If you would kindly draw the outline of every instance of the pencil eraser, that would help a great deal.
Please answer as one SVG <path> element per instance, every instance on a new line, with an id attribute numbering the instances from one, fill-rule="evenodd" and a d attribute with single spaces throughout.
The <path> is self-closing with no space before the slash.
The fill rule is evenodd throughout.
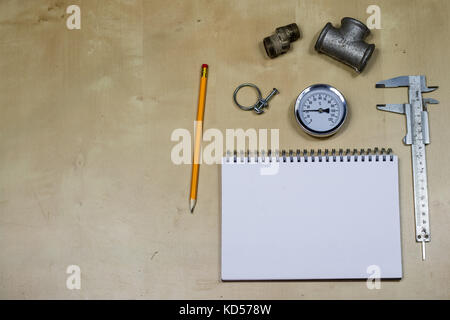
<path id="1" fill-rule="evenodd" d="M 206 64 L 202 64 L 202 68 L 208 68 L 208 65 Z"/>

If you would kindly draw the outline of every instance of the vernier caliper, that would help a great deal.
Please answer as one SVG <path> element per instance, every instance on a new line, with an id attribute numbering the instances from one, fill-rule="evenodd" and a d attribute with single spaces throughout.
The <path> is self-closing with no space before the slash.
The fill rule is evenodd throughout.
<path id="1" fill-rule="evenodd" d="M 429 217 L 426 162 L 425 145 L 430 143 L 429 125 L 428 120 L 427 104 L 438 104 L 438 100 L 427 98 L 422 98 L 422 93 L 427 93 L 435 90 L 439 87 L 427 87 L 425 76 L 402 76 L 378 82 L 375 88 L 384 88 L 409 87 L 409 103 L 401 104 L 395 104 L 377 105 L 377 109 L 406 115 L 407 125 L 407 133 L 403 140 L 406 145 L 411 145 L 412 151 L 412 162 L 414 186 L 415 215 L 416 231 L 416 242 L 422 243 L 422 259 L 425 260 L 425 243 L 431 240 Z"/>

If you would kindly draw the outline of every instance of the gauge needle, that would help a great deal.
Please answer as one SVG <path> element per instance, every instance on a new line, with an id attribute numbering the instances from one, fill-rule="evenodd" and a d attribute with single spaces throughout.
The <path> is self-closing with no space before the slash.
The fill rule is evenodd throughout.
<path id="1" fill-rule="evenodd" d="M 320 108 L 316 110 L 303 110 L 306 112 L 311 112 L 328 113 L 330 112 L 330 108 L 324 109 Z"/>

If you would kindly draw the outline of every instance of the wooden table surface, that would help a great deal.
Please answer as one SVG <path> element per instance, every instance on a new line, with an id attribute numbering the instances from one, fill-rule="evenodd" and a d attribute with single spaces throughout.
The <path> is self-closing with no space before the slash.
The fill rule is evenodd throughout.
<path id="1" fill-rule="evenodd" d="M 445 0 L 371 0 L 237 1 L 47 0 L 31 1 L 5 0 L 0 3 L 0 268 L 0 298 L 75 298 L 87 299 L 114 298 L 335 299 L 352 298 L 371 299 L 450 298 L 450 228 L 449 111 L 450 2 Z M 400 281 L 381 281 L 381 290 L 368 290 L 365 281 L 310 281 L 221 283 L 220 278 L 220 165 L 201 165 L 198 203 L 194 215 L 189 214 L 188 196 L 191 170 L 190 164 L 175 165 L 171 160 L 172 149 L 178 142 L 170 140 L 173 130 L 185 128 L 192 132 L 197 105 L 200 67 L 203 62 L 210 65 L 204 128 L 231 129 L 238 128 L 279 129 L 280 147 L 284 149 L 366 148 L 391 147 L 400 159 L 400 198 L 404 278 Z M 420 246 L 414 241 L 414 214 L 410 148 L 402 143 L 406 128 L 405 117 L 375 110 L 376 103 L 407 102 L 407 89 L 375 89 L 375 82 L 396 76 L 426 74 L 429 85 L 439 85 L 440 89 L 429 95 L 442 103 L 430 108 L 431 143 L 427 148 L 430 214 L 433 241 L 427 247 L 428 260 L 420 260 Z M 381 30 L 374 30 L 367 41 L 378 46 L 367 68 L 361 75 L 323 55 L 317 54 L 313 48 L 317 35 L 328 21 L 338 26 L 342 17 L 349 16 L 365 22 L 369 16 L 365 9 L 373 3 L 381 8 Z M 303 133 L 292 116 L 293 102 L 302 89 L 314 83 L 327 83 L 340 89 L 349 100 L 350 116 L 338 135 L 319 141 Z M 243 82 L 256 83 L 266 95 L 274 86 L 281 91 L 270 103 L 270 110 L 262 116 L 239 110 L 232 102 L 233 89 Z M 265 56 L 260 42 L 278 27 L 294 22 L 300 26 L 302 36 L 287 54 L 272 60 Z M 68 30 L 66 7 L 75 3 L 81 7 L 81 30 Z M 69 290 L 66 286 L 68 265 L 78 265 L 81 270 L 81 290 Z M 343 236 L 352 241 L 351 230 L 343 230 Z"/>

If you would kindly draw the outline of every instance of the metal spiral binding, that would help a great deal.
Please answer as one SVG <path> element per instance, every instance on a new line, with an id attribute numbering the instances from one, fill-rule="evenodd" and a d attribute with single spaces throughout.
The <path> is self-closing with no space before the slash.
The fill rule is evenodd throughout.
<path id="1" fill-rule="evenodd" d="M 258 163 L 260 160 L 262 163 L 279 162 L 334 162 L 366 162 L 385 162 L 394 160 L 391 147 L 387 149 L 383 148 L 380 149 L 376 147 L 372 150 L 371 148 L 358 150 L 356 149 L 346 149 L 344 152 L 344 149 L 332 149 L 331 152 L 327 149 L 309 150 L 311 151 L 297 149 L 295 152 L 291 149 L 287 151 L 281 149 L 281 153 L 277 150 L 273 153 L 271 149 L 261 151 L 257 150 L 253 151 L 249 150 L 243 151 L 226 151 L 225 162 L 231 162 L 238 163 L 251 162 Z"/>

